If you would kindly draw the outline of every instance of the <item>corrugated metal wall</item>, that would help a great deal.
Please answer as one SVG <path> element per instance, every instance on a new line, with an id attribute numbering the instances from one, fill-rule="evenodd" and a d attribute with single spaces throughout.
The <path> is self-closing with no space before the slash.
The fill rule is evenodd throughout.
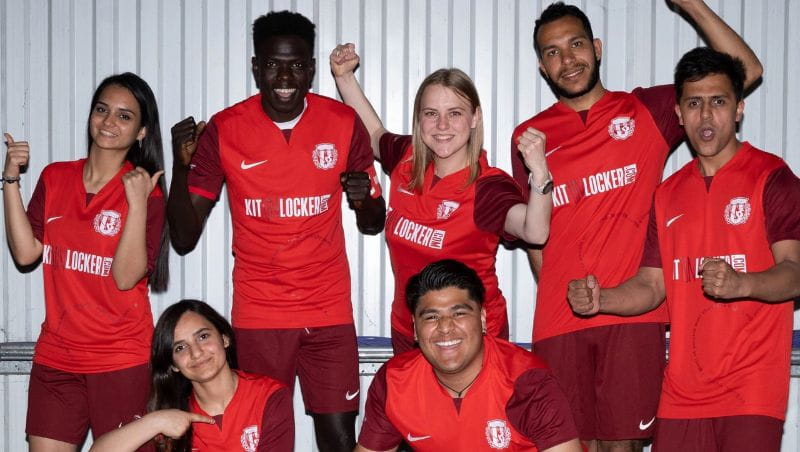
<path id="1" fill-rule="evenodd" d="M 487 148 L 494 164 L 510 171 L 509 139 L 514 125 L 553 103 L 554 97 L 538 73 L 531 40 L 534 19 L 550 1 L 502 0 L 274 0 L 2 0 L 0 6 L 0 129 L 31 142 L 31 164 L 22 184 L 26 202 L 43 167 L 50 162 L 79 158 L 86 154 L 85 123 L 94 86 L 107 74 L 134 70 L 150 83 L 159 101 L 165 145 L 172 124 L 188 114 L 202 119 L 256 91 L 250 72 L 251 41 L 250 26 L 254 18 L 270 10 L 292 9 L 304 13 L 317 24 L 317 74 L 313 91 L 335 97 L 335 87 L 327 66 L 328 53 L 337 42 L 355 41 L 363 60 L 358 74 L 367 94 L 391 131 L 408 132 L 411 104 L 417 85 L 426 74 L 442 66 L 460 66 L 474 78 L 483 101 Z M 741 135 L 758 146 L 782 156 L 800 173 L 800 129 L 794 123 L 800 116 L 800 76 L 795 69 L 800 67 L 800 2 L 793 0 L 713 0 L 708 3 L 745 37 L 766 68 L 762 85 L 748 98 Z M 586 11 L 605 47 L 601 76 L 609 89 L 624 89 L 670 82 L 674 64 L 683 52 L 701 43 L 692 27 L 669 9 L 665 0 L 586 0 L 573 2 Z M 171 256 L 172 283 L 169 292 L 151 298 L 155 315 L 180 297 L 203 298 L 225 313 L 230 312 L 231 232 L 225 195 L 208 221 L 202 243 L 188 257 Z M 382 237 L 363 237 L 356 232 L 354 216 L 347 211 L 344 218 L 351 269 L 356 323 L 360 335 L 389 335 L 388 306 L 393 290 L 392 274 Z M 40 270 L 19 271 L 4 246 L 0 255 L 1 277 L 0 341 L 35 341 L 44 315 Z M 517 341 L 529 341 L 535 288 L 524 254 L 500 249 L 497 265 L 501 286 L 510 302 L 511 335 Z M 0 378 L 0 448 L 10 451 L 23 450 L 26 377 L 4 376 Z M 793 392 L 784 450 L 798 450 L 797 391 Z M 298 450 L 310 450 L 312 441 L 308 420 L 299 415 Z M 667 162 L 667 175 L 690 159 L 683 146 Z"/>

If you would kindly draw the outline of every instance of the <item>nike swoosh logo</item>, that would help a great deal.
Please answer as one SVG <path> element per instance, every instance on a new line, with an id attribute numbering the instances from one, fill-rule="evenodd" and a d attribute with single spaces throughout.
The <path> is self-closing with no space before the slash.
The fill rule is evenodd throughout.
<path id="1" fill-rule="evenodd" d="M 556 147 L 545 153 L 545 157 L 546 157 L 560 149 L 562 146 L 560 145 Z"/>
<path id="2" fill-rule="evenodd" d="M 264 160 L 252 163 L 247 163 L 246 164 L 244 160 L 242 160 L 241 165 L 241 169 L 243 170 L 247 170 L 267 162 L 267 160 Z"/>
<path id="3" fill-rule="evenodd" d="M 398 187 L 397 190 L 398 192 L 412 196 L 414 196 L 414 193 L 407 190 L 401 187 Z"/>
<path id="4" fill-rule="evenodd" d="M 414 442 L 430 438 L 432 437 L 430 435 L 422 436 L 412 436 L 409 432 L 406 438 L 408 442 Z"/>
<path id="5" fill-rule="evenodd" d="M 57 220 L 63 217 L 64 216 L 53 216 L 55 217 L 51 217 L 46 220 L 46 224 L 48 224 L 53 221 Z"/>
<path id="6" fill-rule="evenodd" d="M 670 227 L 672 223 L 673 223 L 683 216 L 685 214 L 680 214 L 676 216 L 669 219 L 666 223 L 666 228 Z"/>
<path id="7" fill-rule="evenodd" d="M 352 400 L 359 394 L 360 390 L 358 390 L 351 394 L 348 390 L 346 393 L 345 397 L 348 401 Z"/>
<path id="8" fill-rule="evenodd" d="M 642 421 L 640 421 L 639 428 L 642 431 L 647 430 L 653 423 L 655 419 L 655 415 L 649 422 L 645 423 Z"/>

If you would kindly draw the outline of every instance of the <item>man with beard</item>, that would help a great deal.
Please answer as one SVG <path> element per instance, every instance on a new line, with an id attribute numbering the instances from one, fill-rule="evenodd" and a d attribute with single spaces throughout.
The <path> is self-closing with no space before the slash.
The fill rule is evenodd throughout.
<path id="1" fill-rule="evenodd" d="M 587 317 L 573 314 L 567 301 L 568 281 L 595 274 L 600 286 L 614 286 L 635 275 L 640 263 L 652 196 L 661 176 L 666 157 L 684 136 L 674 111 L 675 95 L 672 85 L 636 89 L 632 92 L 607 92 L 598 77 L 603 44 L 594 38 L 588 17 L 576 7 L 558 2 L 545 9 L 535 25 L 534 42 L 541 72 L 559 99 L 556 104 L 518 126 L 512 138 L 512 159 L 514 176 L 521 185 L 529 178 L 517 151 L 519 136 L 529 128 L 541 129 L 548 137 L 546 156 L 552 173 L 554 205 L 549 242 L 540 250 L 529 250 L 533 270 L 539 281 L 533 332 L 534 351 L 546 360 L 568 395 L 581 439 L 600 450 L 641 451 L 644 440 L 652 435 L 664 362 L 664 325 L 668 320 L 665 306 L 640 316 L 623 317 L 603 314 Z M 742 59 L 746 68 L 745 90 L 760 78 L 762 70 L 759 60 L 743 40 L 701 0 L 672 0 L 696 25 L 711 47 Z"/>
<path id="2" fill-rule="evenodd" d="M 172 241 L 180 255 L 192 251 L 202 232 L 203 226 L 225 182 L 231 207 L 234 256 L 232 321 L 238 347 L 238 363 L 244 371 L 268 375 L 293 388 L 296 375 L 299 379 L 307 412 L 313 416 L 318 447 L 323 451 L 351 451 L 355 445 L 354 424 L 359 405 L 358 353 L 352 314 L 349 272 L 341 220 L 341 196 L 345 192 L 361 233 L 378 234 L 383 228 L 386 207 L 375 179 L 369 133 L 351 108 L 335 100 L 309 93 L 315 70 L 314 48 L 315 26 L 305 16 L 284 10 L 259 17 L 253 24 L 254 53 L 251 69 L 260 93 L 214 115 L 206 128 L 189 117 L 172 128 L 174 163 L 168 211 Z"/>

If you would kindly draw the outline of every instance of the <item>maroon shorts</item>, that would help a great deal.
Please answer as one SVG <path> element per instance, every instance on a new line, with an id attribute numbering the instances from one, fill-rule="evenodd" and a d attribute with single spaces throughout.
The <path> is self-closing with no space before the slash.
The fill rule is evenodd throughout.
<path id="1" fill-rule="evenodd" d="M 534 352 L 545 360 L 553 372 L 569 400 L 580 438 L 584 440 L 618 440 L 651 438 L 659 398 L 665 363 L 665 327 L 661 322 L 604 326 L 586 329 L 541 340 L 534 344 Z"/>
<path id="2" fill-rule="evenodd" d="M 65 372 L 57 369 L 34 363 L 30 375 L 26 432 L 30 436 L 37 436 L 74 444 L 80 444 L 84 441 L 88 428 L 92 429 L 92 436 L 96 438 L 107 432 L 132 421 L 145 414 L 150 388 L 150 369 L 148 364 L 115 371 L 89 374 Z"/>
<path id="3" fill-rule="evenodd" d="M 656 424 L 653 443 L 653 452 L 734 452 L 741 451 L 778 452 L 781 447 L 784 421 L 773 417 L 754 415 L 742 415 L 711 418 L 693 419 L 672 419 L 658 418 Z"/>
<path id="4" fill-rule="evenodd" d="M 416 340 L 412 337 L 407 336 L 392 327 L 391 332 L 391 342 L 394 355 L 398 355 L 404 352 L 409 351 L 418 347 Z M 508 322 L 506 322 L 500 331 L 497 337 L 505 340 L 509 340 L 509 329 Z"/>
<path id="5" fill-rule="evenodd" d="M 277 379 L 293 390 L 295 377 L 299 377 L 300 385 L 307 412 L 319 414 L 328 413 L 359 412 L 358 348 L 354 324 L 321 327 L 282 329 L 250 329 L 234 328 L 239 366 L 244 371 L 263 374 Z"/>

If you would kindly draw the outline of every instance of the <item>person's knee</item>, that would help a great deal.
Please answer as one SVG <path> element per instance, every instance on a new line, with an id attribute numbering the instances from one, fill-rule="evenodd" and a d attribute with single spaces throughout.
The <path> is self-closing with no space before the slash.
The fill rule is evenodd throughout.
<path id="1" fill-rule="evenodd" d="M 331 452 L 344 451 L 351 452 L 355 447 L 356 442 L 355 431 L 355 420 L 358 412 L 350 412 L 348 413 L 329 413 L 321 414 L 311 413 L 314 420 L 317 446 L 321 452 Z"/>

